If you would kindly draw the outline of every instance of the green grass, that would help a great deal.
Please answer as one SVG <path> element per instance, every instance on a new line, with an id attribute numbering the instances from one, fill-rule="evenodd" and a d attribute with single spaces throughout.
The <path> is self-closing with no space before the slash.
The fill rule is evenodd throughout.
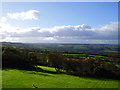
<path id="1" fill-rule="evenodd" d="M 102 52 L 114 53 L 118 53 L 118 51 L 106 50 L 102 50 Z"/>
<path id="2" fill-rule="evenodd" d="M 3 81 L 2 79 L 2 84 L 3 88 L 33 88 L 33 82 L 34 84 L 34 85 L 40 88 L 118 88 L 118 82 L 119 82 L 118 80 L 104 79 L 100 79 L 84 77 L 80 77 L 64 74 L 58 74 L 56 73 L 54 68 L 47 67 L 41 66 L 40 66 L 42 69 L 46 71 L 47 72 L 43 72 L 27 71 L 22 70 L 10 69 L 2 70 L 3 78 L 2 76 Z"/>
<path id="3" fill-rule="evenodd" d="M 62 55 L 74 56 L 86 56 L 86 54 L 64 54 Z"/>
<path id="4" fill-rule="evenodd" d="M 87 57 L 97 57 L 95 56 L 100 57 L 104 57 L 106 56 L 94 55 L 89 55 L 87 56 L 86 54 L 64 54 L 62 55 L 69 56 L 75 56 L 84 57 L 88 56 Z"/>
<path id="5" fill-rule="evenodd" d="M 74 49 L 87 49 L 85 50 L 89 49 L 83 45 L 76 45 L 75 44 Z"/>
<path id="6" fill-rule="evenodd" d="M 0 90 L 2 89 L 2 70 L 0 68 Z"/>

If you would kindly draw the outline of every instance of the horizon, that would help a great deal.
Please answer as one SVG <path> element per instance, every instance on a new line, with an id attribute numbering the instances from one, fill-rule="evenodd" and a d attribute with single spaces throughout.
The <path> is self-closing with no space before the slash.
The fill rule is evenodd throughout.
<path id="1" fill-rule="evenodd" d="M 48 42 L 44 43 L 31 43 L 19 42 L 0 42 L 1 43 L 6 43 L 19 44 L 74 44 L 78 45 L 76 44 L 81 45 L 120 45 L 118 44 L 103 44 L 91 43 L 87 43 L 89 44 L 85 43 L 46 43 Z"/>
<path id="2" fill-rule="evenodd" d="M 92 44 L 118 44 L 118 23 L 119 25 L 118 18 L 118 2 L 3 2 L 2 5 L 3 9 L 2 10 L 2 17 L 0 20 L 0 27 L 1 31 L 0 34 L 2 37 L 0 40 L 2 42 L 8 42 L 29 43 L 71 43 Z"/>

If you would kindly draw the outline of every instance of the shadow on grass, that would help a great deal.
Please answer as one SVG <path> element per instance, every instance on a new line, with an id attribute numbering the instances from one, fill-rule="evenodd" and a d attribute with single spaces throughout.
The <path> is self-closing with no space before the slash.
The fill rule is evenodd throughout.
<path id="1" fill-rule="evenodd" d="M 22 73 L 32 74 L 37 75 L 49 76 L 53 76 L 48 74 L 59 74 L 57 72 L 53 71 L 45 70 L 39 67 L 39 68 L 26 69 L 14 68 L 3 68 L 1 69 L 5 71 L 14 70 L 22 70 Z"/>
<path id="2" fill-rule="evenodd" d="M 34 72 L 22 72 L 24 73 L 37 75 L 49 76 L 50 76 L 52 75 L 42 73 L 40 72 L 32 71 Z"/>
<path id="3" fill-rule="evenodd" d="M 118 77 L 114 78 L 116 77 L 111 77 L 101 76 L 93 75 L 95 76 L 87 75 L 77 75 L 68 73 L 64 73 L 60 72 L 59 73 L 55 71 L 53 71 L 45 70 L 39 67 L 39 68 L 28 69 L 24 69 L 10 68 L 4 68 L 3 70 L 7 71 L 11 69 L 15 70 L 13 69 L 18 70 L 22 70 L 24 74 L 25 73 L 37 75 L 49 76 L 53 76 L 49 74 L 65 74 L 78 77 L 85 78 L 89 78 L 94 80 L 94 79 L 107 81 L 112 80 L 120 80 Z M 30 71 L 32 72 L 29 72 Z"/>
<path id="4" fill-rule="evenodd" d="M 57 72 L 53 71 L 46 70 L 42 69 L 42 70 L 36 72 L 41 72 L 53 74 L 59 74 Z"/>
<path id="5" fill-rule="evenodd" d="M 49 74 L 59 74 L 57 72 L 53 71 L 45 70 L 41 68 L 35 68 L 35 70 L 29 70 L 33 72 L 26 72 L 24 73 L 33 74 L 40 75 L 49 76 L 53 76 Z"/>

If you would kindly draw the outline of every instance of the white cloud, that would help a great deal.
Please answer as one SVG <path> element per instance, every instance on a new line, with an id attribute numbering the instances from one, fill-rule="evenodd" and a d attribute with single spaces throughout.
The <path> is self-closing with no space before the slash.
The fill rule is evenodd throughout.
<path id="1" fill-rule="evenodd" d="M 101 27 L 97 30 L 97 36 L 96 34 L 95 38 L 104 39 L 108 39 L 108 40 L 112 39 L 113 40 L 118 39 L 118 24 L 120 24 L 120 23 L 116 22 L 110 22 L 110 23 Z"/>
<path id="2" fill-rule="evenodd" d="M 10 25 L 6 24 L 0 24 L 0 26 L 1 32 L 0 30 L 0 35 L 2 35 L 2 41 L 6 41 L 25 42 L 43 42 L 45 43 L 50 42 L 59 43 L 57 42 L 76 43 L 117 43 L 118 41 L 118 22 L 112 22 L 99 28 L 91 28 L 91 26 L 83 24 L 81 25 L 74 25 L 60 26 L 56 26 L 52 28 L 41 28 L 39 27 L 25 28 L 14 27 Z"/>
<path id="3" fill-rule="evenodd" d="M 1 17 L 0 20 L 1 23 L 3 23 L 7 21 L 7 18 L 5 17 Z"/>
<path id="4" fill-rule="evenodd" d="M 55 33 L 61 31 L 65 31 L 63 32 L 68 31 L 66 32 L 75 31 L 80 31 L 87 30 L 91 30 L 91 27 L 87 25 L 83 24 L 82 25 L 78 25 L 72 26 L 73 25 L 60 26 L 55 26 L 52 28 L 44 28 L 39 31 L 40 32 L 44 32 L 49 31 L 51 33 Z"/>
<path id="5" fill-rule="evenodd" d="M 49 40 L 55 41 L 57 40 L 53 37 L 47 37 L 42 40 L 50 41 Z"/>
<path id="6" fill-rule="evenodd" d="M 17 20 L 37 20 L 39 15 L 39 11 L 35 10 L 31 10 L 24 12 L 10 13 L 7 14 L 9 18 Z"/>

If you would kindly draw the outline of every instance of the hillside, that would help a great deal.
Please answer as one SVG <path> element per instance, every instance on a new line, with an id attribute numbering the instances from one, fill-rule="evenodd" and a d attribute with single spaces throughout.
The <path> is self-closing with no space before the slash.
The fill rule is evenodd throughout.
<path id="1" fill-rule="evenodd" d="M 56 73 L 55 69 L 53 68 L 41 66 L 40 67 L 44 70 L 40 72 L 32 71 L 19 70 L 13 69 L 7 69 L 2 71 L 3 75 L 3 83 L 2 81 L 3 88 L 35 88 L 34 86 L 38 87 L 39 88 L 118 88 L 118 80 L 107 79 L 101 78 L 95 78 L 85 77 L 71 76 L 73 75 L 60 74 Z"/>
<path id="2" fill-rule="evenodd" d="M 42 51 L 47 50 L 51 50 L 49 51 L 53 50 L 54 52 L 54 50 L 63 52 L 67 52 L 72 53 L 70 52 L 75 53 L 85 53 L 100 54 L 113 53 L 115 53 L 113 54 L 118 53 L 118 45 L 103 44 L 65 44 L 51 43 L 32 43 L 34 44 L 30 43 L 17 43 L 3 42 L 2 45 L 5 46 L 11 46 L 17 48 L 26 48 L 31 49 L 29 48 L 34 49 L 36 49 Z"/>
<path id="3" fill-rule="evenodd" d="M 120 71 L 120 65 L 119 58 L 116 53 L 114 57 L 114 54 L 109 54 L 109 56 L 93 55 L 91 53 L 96 54 L 96 52 L 92 52 L 88 53 L 78 54 L 83 52 L 79 51 L 75 52 L 69 48 L 72 48 L 71 46 L 76 47 L 77 45 L 77 48 L 81 46 L 81 48 L 79 49 L 87 47 L 87 49 L 97 46 L 98 45 L 81 45 L 73 44 L 75 45 L 67 44 L 38 44 L 8 43 L 3 43 L 2 52 L 2 69 L 3 67 L 2 73 L 3 77 L 2 78 L 2 84 L 3 88 L 36 88 L 34 87 L 43 88 L 118 88 L 119 79 Z M 68 49 L 68 47 L 71 51 L 69 52 L 65 52 L 65 49 Z M 64 48 L 64 49 L 58 48 L 57 49 L 58 46 Z M 112 47 L 112 46 L 107 45 L 107 46 Z"/>

